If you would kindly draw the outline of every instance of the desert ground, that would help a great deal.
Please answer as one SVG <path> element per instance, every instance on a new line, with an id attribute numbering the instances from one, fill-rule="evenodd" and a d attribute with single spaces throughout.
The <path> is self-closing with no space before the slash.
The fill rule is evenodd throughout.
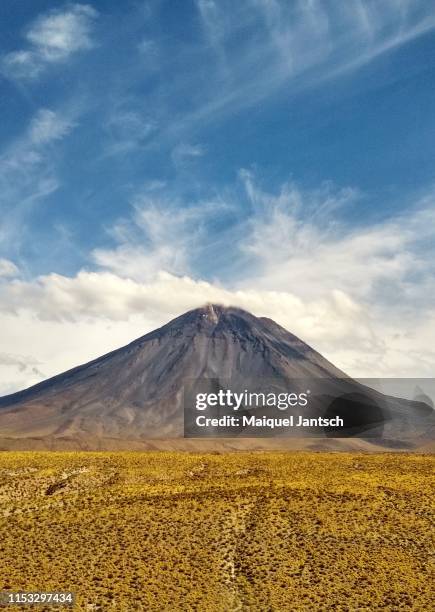
<path id="1" fill-rule="evenodd" d="M 75 610 L 158 611 L 233 611 L 402 610 L 427 611 L 434 608 L 430 560 L 433 549 L 433 501 L 435 456 L 429 454 L 281 452 L 196 453 L 160 452 L 6 452 L 0 453 L 0 591 L 73 591 L 76 596 Z M 39 605 L 38 610 L 55 610 Z M 31 606 L 9 608 L 29 610 Z"/>

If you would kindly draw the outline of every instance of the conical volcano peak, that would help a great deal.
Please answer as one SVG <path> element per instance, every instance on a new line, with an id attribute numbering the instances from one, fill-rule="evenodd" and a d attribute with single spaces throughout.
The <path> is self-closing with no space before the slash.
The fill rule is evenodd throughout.
<path id="1" fill-rule="evenodd" d="M 181 315 L 170 321 L 161 328 L 152 332 L 145 337 L 169 333 L 170 335 L 179 334 L 183 334 L 192 335 L 192 333 L 212 333 L 222 322 L 225 317 L 225 313 L 234 310 L 233 308 L 223 306 L 223 305 L 212 303 L 208 303 L 200 307 L 195 308 Z"/>
<path id="2" fill-rule="evenodd" d="M 199 308 L 193 310 L 189 313 L 195 313 L 201 316 L 201 318 L 206 319 L 215 324 L 219 323 L 224 318 L 232 316 L 255 320 L 258 318 L 247 311 L 235 306 L 227 306 L 222 304 L 210 302 Z"/>
<path id="3" fill-rule="evenodd" d="M 212 302 L 191 310 L 171 321 L 157 332 L 164 331 L 172 334 L 176 332 L 182 334 L 202 333 L 216 337 L 222 334 L 228 333 L 234 336 L 256 337 L 284 332 L 289 338 L 291 334 L 270 319 L 258 317 L 243 309 L 235 306 L 228 306 Z M 294 335 L 292 339 L 301 342 Z"/>
<path id="4" fill-rule="evenodd" d="M 203 309 L 204 312 L 202 314 L 204 318 L 215 324 L 217 324 L 219 320 L 220 315 L 224 307 L 216 304 L 208 303 Z"/>
<path id="5" fill-rule="evenodd" d="M 210 333 L 217 329 L 222 330 L 237 327 L 241 324 L 245 326 L 249 321 L 249 325 L 253 325 L 260 320 L 248 312 L 236 307 L 213 303 L 208 303 L 200 307 L 193 309 L 171 321 L 161 329 L 167 329 L 172 328 L 185 329 L 193 326 L 199 331 L 201 330 Z"/>
<path id="6" fill-rule="evenodd" d="M 238 389 L 257 389 L 272 379 L 274 388 L 286 390 L 294 387 L 297 381 L 320 379 L 329 381 L 333 394 L 343 393 L 340 381 L 353 384 L 349 378 L 315 350 L 270 318 L 255 315 L 238 307 L 209 303 L 185 313 L 123 347 L 17 393 L 0 398 L 0 438 L 56 438 L 80 440 L 84 437 L 130 440 L 138 438 L 161 439 L 183 436 L 183 399 L 186 385 L 193 381 L 216 380 L 220 385 L 229 382 Z M 417 401 L 427 402 L 416 389 Z"/>
<path id="7" fill-rule="evenodd" d="M 180 433 L 183 420 L 181 401 L 185 380 L 211 379 L 234 380 L 246 388 L 256 385 L 258 380 L 274 378 L 285 384 L 289 381 L 308 377 L 331 378 L 345 376 L 341 372 L 308 345 L 269 319 L 263 319 L 237 307 L 210 303 L 185 313 L 123 347 L 15 394 L 0 398 L 0 431 L 30 435 L 76 436 L 82 433 L 118 437 L 145 435 L 152 437 L 163 437 Z"/>

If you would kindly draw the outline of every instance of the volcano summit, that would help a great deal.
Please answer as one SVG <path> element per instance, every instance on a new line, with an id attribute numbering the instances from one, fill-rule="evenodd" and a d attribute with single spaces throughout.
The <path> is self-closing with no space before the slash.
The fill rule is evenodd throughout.
<path id="1" fill-rule="evenodd" d="M 183 436 L 183 389 L 186 381 L 199 379 L 230 380 L 237 388 L 251 388 L 264 378 L 278 380 L 283 389 L 297 379 L 319 379 L 351 381 L 346 375 L 309 346 L 270 319 L 255 316 L 238 308 L 208 305 L 188 312 L 125 346 L 90 362 L 60 374 L 20 392 L 0 398 L 0 438 L 99 439 L 109 438 L 125 440 L 177 438 Z M 407 402 L 408 409 L 416 402 Z"/>

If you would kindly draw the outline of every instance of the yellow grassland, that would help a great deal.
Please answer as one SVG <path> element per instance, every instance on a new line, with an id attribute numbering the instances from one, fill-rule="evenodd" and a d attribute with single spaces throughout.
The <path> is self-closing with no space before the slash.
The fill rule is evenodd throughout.
<path id="1" fill-rule="evenodd" d="M 411 454 L 282 453 L 252 452 L 204 454 L 173 452 L 115 453 L 7 452 L 0 454 L 0 591 L 74 591 L 77 599 L 75 610 L 184 612 L 277 611 L 344 611 L 409 610 L 426 612 L 435 609 L 430 561 L 433 550 L 433 526 L 434 456 Z M 38 605 L 36 611 L 55 609 Z"/>

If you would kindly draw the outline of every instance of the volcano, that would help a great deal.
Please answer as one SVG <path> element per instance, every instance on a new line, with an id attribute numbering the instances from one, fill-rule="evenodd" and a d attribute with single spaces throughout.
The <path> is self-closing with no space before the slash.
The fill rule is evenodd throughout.
<path id="1" fill-rule="evenodd" d="M 260 380 L 274 379 L 285 389 L 294 380 L 319 379 L 347 385 L 356 385 L 349 377 L 301 340 L 270 319 L 256 316 L 238 308 L 208 305 L 188 312 L 125 346 L 90 362 L 60 374 L 20 392 L 0 398 L 0 437 L 19 439 L 39 438 L 60 439 L 117 439 L 122 440 L 179 438 L 183 436 L 183 390 L 187 380 L 229 380 L 238 387 L 253 388 Z M 403 413 L 423 409 L 419 403 L 398 400 L 398 412 Z M 358 411 L 357 400 L 351 409 Z M 382 417 L 374 419 L 380 422 Z"/>

